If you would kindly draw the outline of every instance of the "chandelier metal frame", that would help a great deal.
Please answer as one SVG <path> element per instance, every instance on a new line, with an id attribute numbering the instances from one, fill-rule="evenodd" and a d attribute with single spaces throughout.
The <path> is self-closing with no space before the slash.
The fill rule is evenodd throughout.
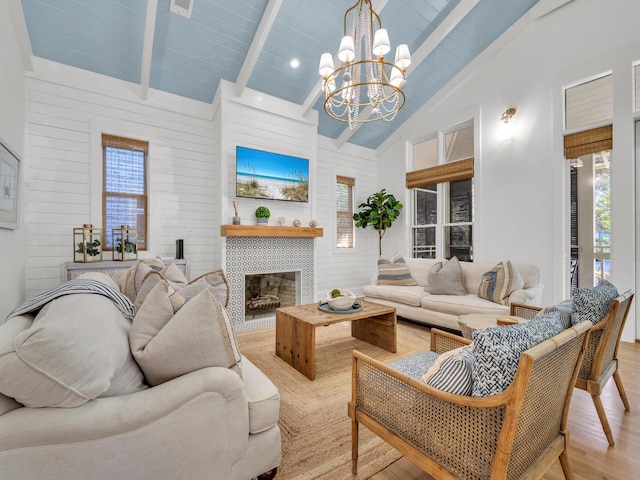
<path id="1" fill-rule="evenodd" d="M 407 45 L 399 45 L 396 51 L 396 62 L 392 63 L 385 60 L 384 56 L 390 49 L 387 31 L 383 29 L 379 15 L 374 11 L 370 0 L 359 0 L 344 13 L 344 36 L 341 42 L 338 57 L 343 64 L 334 70 L 333 57 L 328 53 L 323 54 L 320 61 L 319 72 L 322 78 L 322 89 L 325 96 L 324 109 L 327 114 L 336 120 L 348 123 L 352 131 L 360 123 L 366 123 L 380 120 L 391 121 L 407 101 L 403 90 L 407 84 L 405 74 L 411 60 Z M 341 78 L 342 84 L 336 88 L 337 83 Z"/>

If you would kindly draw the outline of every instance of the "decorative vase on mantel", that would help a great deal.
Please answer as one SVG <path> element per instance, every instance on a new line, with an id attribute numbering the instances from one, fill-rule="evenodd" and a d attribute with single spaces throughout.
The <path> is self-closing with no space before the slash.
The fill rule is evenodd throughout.
<path id="1" fill-rule="evenodd" d="M 234 211 L 235 213 L 233 218 L 232 219 L 232 224 L 235 225 L 239 225 L 241 224 L 241 220 L 238 214 L 237 206 L 237 202 L 235 201 L 233 201 L 233 205 Z"/>

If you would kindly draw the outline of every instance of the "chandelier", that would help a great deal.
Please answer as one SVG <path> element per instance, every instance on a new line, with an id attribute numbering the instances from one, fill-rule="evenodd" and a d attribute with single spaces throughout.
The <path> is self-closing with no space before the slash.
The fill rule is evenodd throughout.
<path id="1" fill-rule="evenodd" d="M 378 14 L 374 11 L 370 0 L 360 0 L 347 10 L 344 17 L 344 35 L 340 44 L 338 58 L 343 64 L 335 69 L 331 53 L 322 54 L 319 67 L 319 73 L 322 78 L 322 89 L 325 96 L 324 109 L 329 116 L 343 122 L 348 122 L 351 130 L 355 129 L 357 124 L 380 120 L 391 121 L 404 105 L 406 99 L 403 91 L 407 83 L 404 73 L 412 61 L 407 44 L 401 44 L 396 48 L 395 63 L 387 62 L 384 57 L 391 49 L 387 30 L 383 28 Z"/>

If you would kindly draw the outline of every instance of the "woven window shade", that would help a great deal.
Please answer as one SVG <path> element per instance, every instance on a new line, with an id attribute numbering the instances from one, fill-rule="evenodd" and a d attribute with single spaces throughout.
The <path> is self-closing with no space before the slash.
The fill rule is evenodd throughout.
<path id="1" fill-rule="evenodd" d="M 612 138 L 612 125 L 607 126 L 601 127 L 564 136 L 565 159 L 571 159 L 578 158 L 585 155 L 613 149 Z"/>
<path id="2" fill-rule="evenodd" d="M 137 228 L 137 245 L 139 250 L 146 250 L 148 240 L 147 229 L 146 161 L 148 150 L 148 142 L 102 134 L 103 154 L 103 251 L 113 250 L 111 231 L 115 228 L 125 225 Z"/>
<path id="3" fill-rule="evenodd" d="M 353 188 L 355 184 L 355 179 L 350 177 L 336 176 L 336 198 L 337 222 L 336 226 L 337 236 L 337 241 L 336 246 L 339 248 L 353 248 L 354 244 L 353 198 Z"/>
<path id="4" fill-rule="evenodd" d="M 429 185 L 440 183 L 473 178 L 474 174 L 474 158 L 468 158 L 460 161 L 442 164 L 437 166 L 406 173 L 406 185 L 408 189 L 425 187 Z"/>

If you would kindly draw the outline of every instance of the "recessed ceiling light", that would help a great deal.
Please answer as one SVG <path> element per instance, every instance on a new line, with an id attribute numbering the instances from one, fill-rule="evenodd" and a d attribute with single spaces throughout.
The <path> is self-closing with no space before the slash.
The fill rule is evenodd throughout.
<path id="1" fill-rule="evenodd" d="M 300 60 L 297 58 L 293 58 L 290 62 L 290 66 L 295 69 L 296 67 L 297 69 L 300 65 Z"/>

